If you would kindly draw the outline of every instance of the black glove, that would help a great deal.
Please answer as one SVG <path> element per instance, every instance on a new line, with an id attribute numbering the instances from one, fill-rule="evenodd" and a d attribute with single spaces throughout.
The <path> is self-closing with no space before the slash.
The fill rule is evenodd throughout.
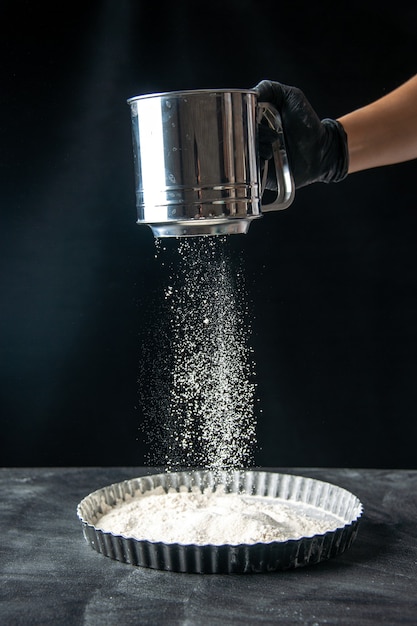
<path id="1" fill-rule="evenodd" d="M 260 102 L 268 102 L 276 107 L 281 116 L 289 163 L 297 189 L 315 182 L 339 182 L 347 177 L 349 161 L 347 141 L 347 136 L 341 124 L 335 120 L 325 119 L 321 121 L 300 89 L 263 79 L 255 88 Z M 273 134 L 269 128 L 260 123 L 259 128 L 259 145 L 261 160 L 268 160 L 272 155 L 272 148 Z M 271 188 L 271 182 L 268 177 L 267 188 Z M 269 170 L 275 169 L 271 166 Z"/>

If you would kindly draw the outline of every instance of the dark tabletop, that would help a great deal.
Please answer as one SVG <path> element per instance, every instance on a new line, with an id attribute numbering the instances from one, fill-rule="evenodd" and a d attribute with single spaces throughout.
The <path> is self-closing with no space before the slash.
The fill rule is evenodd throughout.
<path id="1" fill-rule="evenodd" d="M 39 624 L 43 626 L 73 624 L 94 625 L 157 624 L 224 626 L 230 624 L 300 624 L 309 626 L 327 624 L 357 626 L 372 624 L 417 624 L 417 470 L 283 469 L 277 471 L 308 476 L 334 483 L 351 491 L 362 501 L 365 510 L 356 539 L 351 548 L 335 559 L 305 568 L 268 574 L 214 575 L 183 574 L 140 568 L 120 563 L 97 553 L 85 542 L 76 512 L 77 503 L 90 492 L 109 484 L 153 472 L 148 468 L 5 468 L 0 471 L 1 504 L 0 509 L 1 538 L 0 549 L 0 624 L 7 626 Z"/>

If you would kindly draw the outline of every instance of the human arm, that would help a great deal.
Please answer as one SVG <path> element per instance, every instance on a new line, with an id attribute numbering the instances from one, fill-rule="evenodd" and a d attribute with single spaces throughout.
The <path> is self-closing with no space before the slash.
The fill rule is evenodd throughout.
<path id="1" fill-rule="evenodd" d="M 264 80 L 255 87 L 258 93 L 259 100 L 267 101 L 276 106 L 281 115 L 282 119 L 290 165 L 297 189 L 315 182 L 340 182 L 349 173 L 417 158 L 417 75 L 396 89 L 373 103 L 334 120 L 320 120 L 309 102 L 300 89 L 275 82 Z M 265 155 L 268 151 L 268 138 L 260 131 L 260 149 Z"/>
<path id="2" fill-rule="evenodd" d="M 343 116 L 338 118 L 347 135 L 348 141 L 349 163 L 348 174 L 376 167 L 412 160 L 417 157 L 417 74 L 393 91 L 372 103 Z"/>

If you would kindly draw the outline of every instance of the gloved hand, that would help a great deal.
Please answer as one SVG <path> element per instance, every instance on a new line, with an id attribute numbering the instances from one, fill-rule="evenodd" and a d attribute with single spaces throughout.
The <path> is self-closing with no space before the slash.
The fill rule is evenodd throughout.
<path id="1" fill-rule="evenodd" d="M 268 102 L 276 107 L 281 116 L 289 164 L 297 189 L 315 182 L 339 182 L 347 176 L 349 161 L 347 141 L 347 136 L 341 124 L 335 120 L 325 119 L 321 121 L 300 89 L 264 79 L 254 88 L 258 93 L 258 102 Z M 260 123 L 259 128 L 259 144 L 261 160 L 266 160 L 272 157 L 272 148 L 273 134 L 269 128 Z M 267 188 L 271 189 L 271 182 L 268 176 Z M 275 169 L 270 166 L 269 171 Z"/>

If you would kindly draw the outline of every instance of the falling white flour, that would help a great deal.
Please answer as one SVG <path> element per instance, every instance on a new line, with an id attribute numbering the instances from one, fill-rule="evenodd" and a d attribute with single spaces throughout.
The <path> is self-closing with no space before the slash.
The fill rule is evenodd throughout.
<path id="1" fill-rule="evenodd" d="M 301 508 L 297 503 L 268 498 L 224 492 L 221 487 L 214 492 L 210 490 L 203 493 L 197 488 L 191 492 L 185 489 L 181 491 L 171 490 L 166 494 L 162 486 L 108 508 L 108 510 L 94 525 L 101 530 L 137 539 L 157 542 L 204 545 L 241 544 L 267 543 L 273 541 L 284 541 L 320 534 L 343 525 L 344 521 L 315 507 L 306 505 Z"/>
<path id="2" fill-rule="evenodd" d="M 145 419 L 143 427 L 151 447 L 148 461 L 153 465 L 162 465 L 168 470 L 189 467 L 215 469 L 245 467 L 252 464 L 256 438 L 254 365 L 249 344 L 250 326 L 241 262 L 228 253 L 227 238 L 213 237 L 198 237 L 164 242 L 157 240 L 157 258 L 161 265 L 161 275 L 165 284 L 162 302 L 150 329 L 145 350 L 142 356 L 142 374 L 140 378 L 140 393 Z"/>

